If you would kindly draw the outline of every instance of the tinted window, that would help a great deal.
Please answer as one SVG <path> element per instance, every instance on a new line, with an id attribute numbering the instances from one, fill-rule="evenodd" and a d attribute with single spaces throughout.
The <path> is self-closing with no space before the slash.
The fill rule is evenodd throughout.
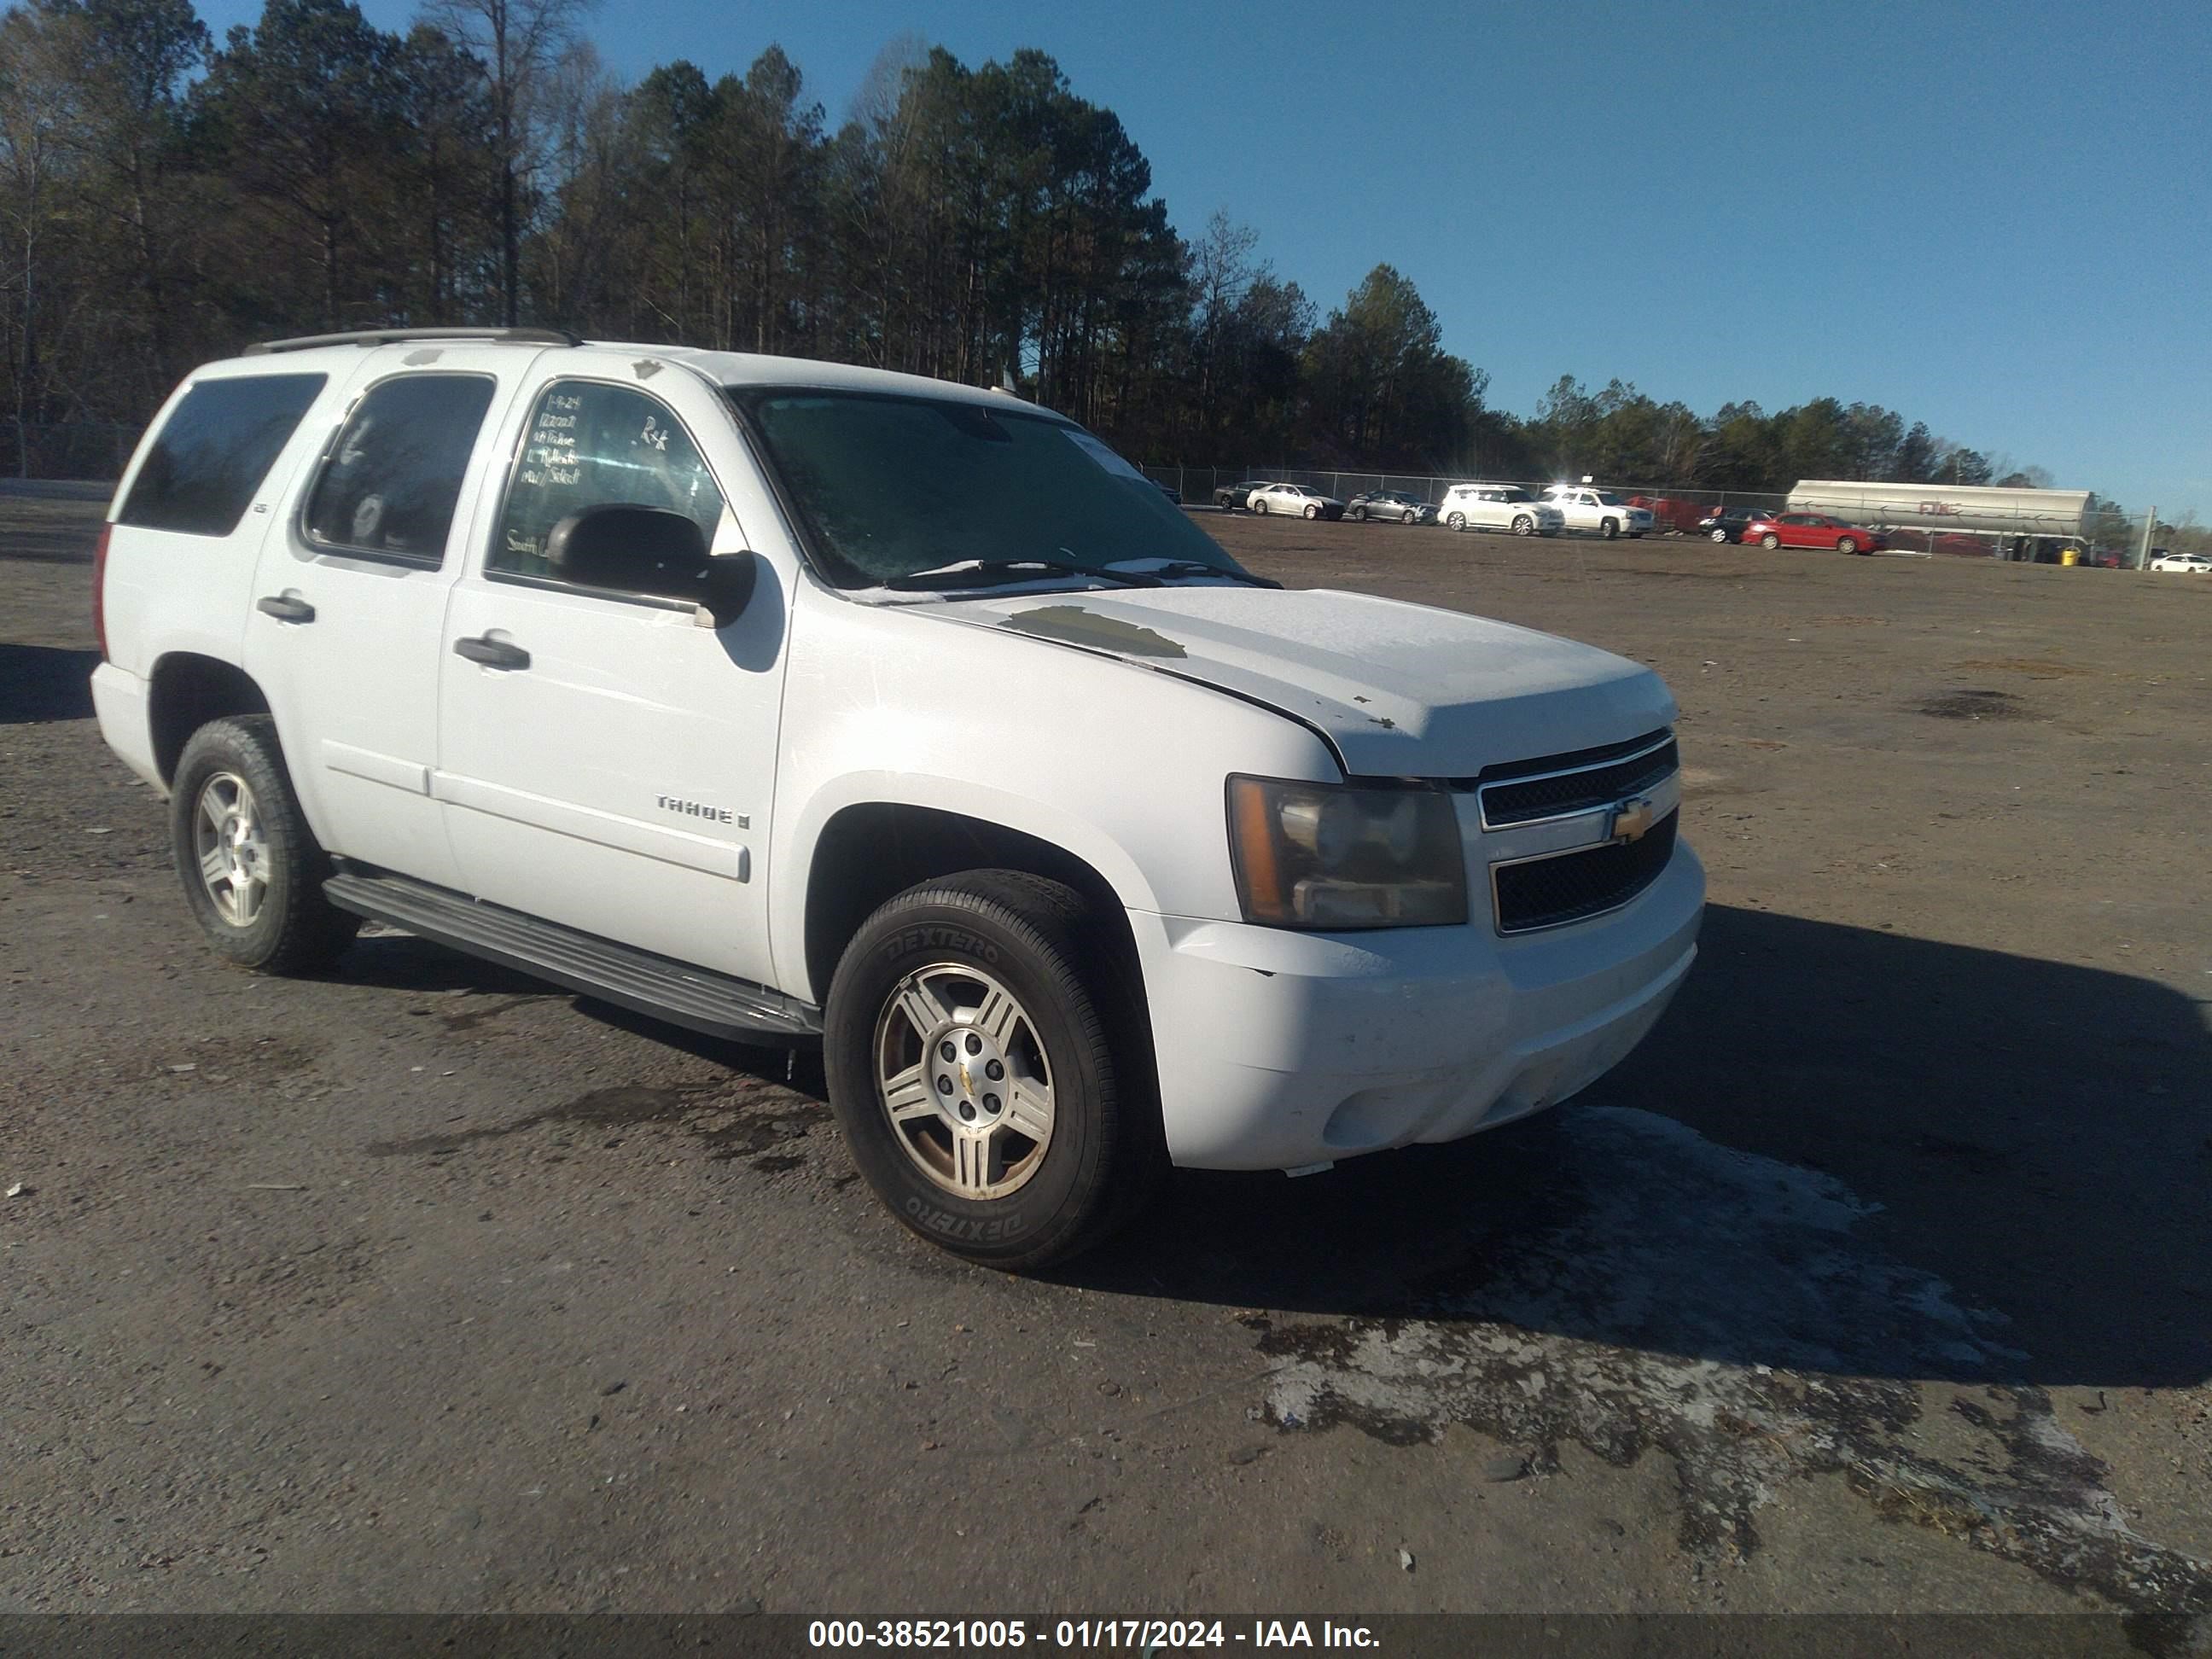
<path id="1" fill-rule="evenodd" d="M 1120 561 L 1157 558 L 1237 570 L 1222 549 L 1122 459 L 1089 433 L 1054 417 L 947 398 L 741 389 L 735 392 L 751 413 L 831 580 L 853 587 L 969 561 L 1045 560 L 1094 569 Z"/>
<path id="2" fill-rule="evenodd" d="M 711 544 L 722 514 L 723 496 L 693 441 L 665 403 L 632 389 L 583 381 L 555 382 L 540 396 L 526 434 L 487 568 L 514 574 L 544 576 L 551 574 L 544 552 L 550 532 L 563 517 L 588 507 L 607 504 L 636 505 L 673 510 L 691 517 Z"/>
<path id="3" fill-rule="evenodd" d="M 273 462 L 327 380 L 323 374 L 301 374 L 204 380 L 187 392 L 159 432 L 118 518 L 125 525 L 222 537 L 234 531 Z"/>
<path id="4" fill-rule="evenodd" d="M 304 530 L 311 544 L 435 563 L 441 562 L 465 469 L 495 389 L 495 381 L 479 375 L 422 374 L 389 380 L 374 387 L 360 400 L 325 462 L 307 501 Z"/>

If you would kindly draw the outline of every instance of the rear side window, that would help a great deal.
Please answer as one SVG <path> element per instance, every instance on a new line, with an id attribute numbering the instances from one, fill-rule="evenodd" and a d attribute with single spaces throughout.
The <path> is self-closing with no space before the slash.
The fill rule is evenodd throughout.
<path id="1" fill-rule="evenodd" d="M 193 386 L 178 404 L 156 436 L 117 520 L 126 526 L 207 536 L 226 536 L 233 532 L 273 462 L 327 380 L 318 373 L 206 380 Z"/>
<path id="2" fill-rule="evenodd" d="M 435 566 L 441 562 L 465 470 L 495 390 L 495 380 L 482 375 L 416 374 L 385 380 L 362 396 L 325 459 L 307 500 L 302 528 L 311 546 Z"/>

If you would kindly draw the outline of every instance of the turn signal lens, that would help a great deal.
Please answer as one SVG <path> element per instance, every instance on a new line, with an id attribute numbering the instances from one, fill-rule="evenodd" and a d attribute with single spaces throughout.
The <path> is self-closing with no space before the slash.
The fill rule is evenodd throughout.
<path id="1" fill-rule="evenodd" d="M 1243 914 L 1247 921 L 1284 927 L 1328 931 L 1396 927 L 1461 925 L 1468 920 L 1465 862 L 1451 797 L 1433 788 L 1382 788 L 1291 781 L 1237 775 L 1228 781 L 1228 817 L 1232 857 Z"/>

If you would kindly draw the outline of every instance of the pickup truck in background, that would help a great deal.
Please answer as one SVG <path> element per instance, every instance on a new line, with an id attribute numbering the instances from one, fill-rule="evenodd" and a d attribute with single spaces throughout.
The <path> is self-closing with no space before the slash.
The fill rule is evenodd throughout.
<path id="1" fill-rule="evenodd" d="M 1623 535 L 1638 538 L 1652 530 L 1656 517 L 1649 508 L 1633 506 L 1615 492 L 1586 486 L 1553 485 L 1546 489 L 1543 498 L 1561 511 L 1566 529 L 1595 533 L 1609 539 Z"/>

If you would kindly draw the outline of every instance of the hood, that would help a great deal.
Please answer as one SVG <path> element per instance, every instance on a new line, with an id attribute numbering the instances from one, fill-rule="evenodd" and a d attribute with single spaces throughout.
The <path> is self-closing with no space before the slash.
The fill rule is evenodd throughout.
<path id="1" fill-rule="evenodd" d="M 1489 619 L 1363 594 L 1328 590 L 1267 590 L 1231 586 L 1191 586 L 1156 590 L 1087 592 L 960 599 L 922 611 L 948 620 L 1008 629 L 1196 681 L 1268 705 L 1322 732 L 1352 775 L 1465 778 L 1490 765 L 1622 742 L 1671 722 L 1677 708 L 1662 680 L 1647 667 L 1595 647 Z"/>

